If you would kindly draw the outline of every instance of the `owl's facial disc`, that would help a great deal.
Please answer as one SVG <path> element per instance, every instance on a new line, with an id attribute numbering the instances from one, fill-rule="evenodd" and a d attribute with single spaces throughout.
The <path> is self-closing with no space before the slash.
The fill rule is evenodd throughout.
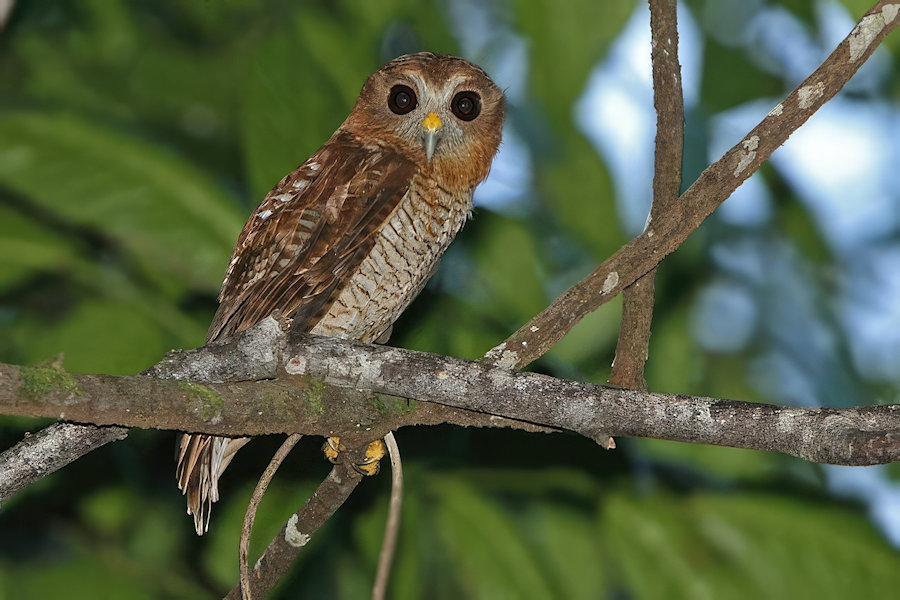
<path id="1" fill-rule="evenodd" d="M 361 137 L 390 145 L 430 173 L 457 178 L 467 190 L 485 178 L 499 145 L 505 104 L 501 90 L 478 66 L 457 57 L 425 52 L 398 57 L 367 78 L 353 111 L 341 127 Z"/>
<path id="2" fill-rule="evenodd" d="M 423 144 L 427 160 L 430 162 L 437 144 L 439 134 L 443 128 L 443 124 L 439 116 L 434 112 L 429 112 L 422 123 L 423 137 Z"/>

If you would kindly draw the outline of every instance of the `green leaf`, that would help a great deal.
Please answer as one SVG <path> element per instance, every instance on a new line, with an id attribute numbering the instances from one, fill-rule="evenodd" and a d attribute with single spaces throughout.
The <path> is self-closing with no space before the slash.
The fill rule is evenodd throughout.
<path id="1" fill-rule="evenodd" d="M 517 25 L 529 39 L 531 67 L 530 79 L 533 95 L 540 103 L 558 130 L 572 129 L 571 115 L 574 101 L 583 93 L 589 75 L 607 45 L 618 35 L 635 5 L 629 2 L 596 2 L 592 0 L 579 0 L 561 3 L 550 0 L 518 0 L 515 4 Z M 648 62 L 650 49 L 648 45 L 647 52 Z"/>
<path id="2" fill-rule="evenodd" d="M 210 292 L 218 291 L 223 269 L 244 218 L 232 199 L 200 173 L 156 147 L 72 116 L 22 112 L 0 115 L 0 182 L 63 219 L 75 224 L 90 227 L 107 235 L 128 252 L 161 285 L 172 288 L 176 281 L 183 287 Z"/>
<path id="3" fill-rule="evenodd" d="M 0 291 L 8 289 L 21 281 L 46 271 L 61 272 L 71 267 L 70 257 L 75 251 L 74 247 L 59 236 L 54 234 L 34 221 L 16 211 L 0 205 L 0 255 L 3 259 L 0 263 Z"/>
<path id="4" fill-rule="evenodd" d="M 641 438 L 634 440 L 635 447 L 647 455 L 667 464 L 675 463 L 684 468 L 691 466 L 706 474 L 711 474 L 730 479 L 761 479 L 772 473 L 786 458 L 780 454 L 717 446 Z"/>
<path id="5" fill-rule="evenodd" d="M 477 306 L 448 294 L 440 294 L 434 297 L 424 295 L 417 299 L 394 328 L 395 333 L 390 340 L 389 344 L 405 348 L 443 354 L 466 359 L 477 360 L 501 338 L 504 332 L 491 327 L 482 313 L 489 309 L 485 306 Z"/>
<path id="6" fill-rule="evenodd" d="M 57 598 L 64 594 L 66 600 L 95 600 L 99 598 L 127 598 L 133 600 L 151 599 L 157 597 L 152 589 L 131 573 L 116 570 L 97 557 L 81 556 L 74 560 L 47 560 L 21 565 L 2 565 L 2 569 L 10 574 L 4 590 L 7 594 L 5 598 L 37 599 L 42 598 Z"/>
<path id="7" fill-rule="evenodd" d="M 124 529 L 127 524 L 134 521 L 137 517 L 138 503 L 132 492 L 126 488 L 116 488 L 110 487 L 95 491 L 81 501 L 79 507 L 83 521 L 89 526 L 106 535 L 111 535 Z"/>
<path id="8" fill-rule="evenodd" d="M 173 516 L 170 503 L 164 505 L 145 501 L 140 513 L 131 524 L 128 543 L 129 554 L 142 563 L 156 569 L 168 569 L 171 565 L 171 556 L 176 553 L 179 548 L 185 545 L 187 536 L 195 535 L 190 527 L 181 527 L 173 526 L 172 520 Z"/>
<path id="9" fill-rule="evenodd" d="M 524 224 L 516 220 L 485 211 L 480 211 L 478 226 L 482 233 L 471 251 L 476 264 L 473 281 L 467 282 L 472 294 L 470 301 L 484 306 L 485 312 L 490 311 L 495 318 L 518 325 L 538 312 L 545 306 L 547 300 L 541 277 L 541 253 L 535 238 Z"/>
<path id="10" fill-rule="evenodd" d="M 545 157 L 541 162 L 537 178 L 543 205 L 558 221 L 563 233 L 570 239 L 591 250 L 591 257 L 597 261 L 604 260 L 626 242 L 620 228 L 614 199 L 615 193 L 608 171 L 596 152 L 580 135 L 572 133 L 564 136 L 558 151 Z"/>
<path id="11" fill-rule="evenodd" d="M 601 530 L 613 552 L 614 566 L 623 586 L 637 598 L 820 598 L 877 597 L 900 586 L 900 572 L 896 568 L 896 554 L 873 529 L 864 516 L 844 508 L 818 505 L 773 495 L 746 493 L 739 494 L 675 496 L 660 494 L 643 497 L 614 495 L 604 505 Z M 647 577 L 647 565 L 653 565 L 653 577 Z"/>
<path id="12" fill-rule="evenodd" d="M 538 557 L 531 552 L 514 523 L 504 511 L 461 479 L 444 476 L 433 481 L 432 486 L 437 502 L 435 517 L 438 537 L 452 559 L 451 565 L 457 572 L 457 582 L 465 592 L 465 598 L 555 598 L 543 574 Z"/>
<path id="13" fill-rule="evenodd" d="M 688 305 L 683 305 L 674 310 L 670 310 L 662 319 L 658 313 L 654 320 L 649 345 L 649 356 L 645 370 L 648 387 L 652 390 L 664 390 L 671 393 L 698 393 L 697 388 L 702 376 L 702 362 L 698 354 L 699 350 L 690 337 L 688 330 Z"/>
<path id="14" fill-rule="evenodd" d="M 169 348 L 156 320 L 139 305 L 99 300 L 82 304 L 51 328 L 39 322 L 28 322 L 13 330 L 12 336 L 28 338 L 17 340 L 25 356 L 25 362 L 32 363 L 46 360 L 63 353 L 65 357 L 65 368 L 71 372 L 121 374 L 133 374 L 155 363 Z"/>
<path id="15" fill-rule="evenodd" d="M 621 300 L 619 296 L 606 306 L 601 307 L 588 315 L 574 326 L 572 330 L 555 345 L 550 350 L 546 355 L 548 359 L 556 360 L 570 365 L 583 364 L 585 368 L 592 368 L 597 369 L 600 365 L 590 364 L 596 357 L 598 353 L 610 348 L 615 348 L 620 323 L 621 305 Z M 602 373 L 607 373 L 605 381 L 611 368 L 610 364 L 606 364 L 602 366 Z"/>
<path id="16" fill-rule="evenodd" d="M 701 95 L 704 101 L 703 109 L 713 114 L 746 103 L 748 98 L 779 97 L 784 94 L 783 84 L 780 78 L 762 70 L 751 60 L 743 49 L 729 47 L 719 43 L 712 37 L 707 37 L 704 49 L 702 83 Z M 735 77 L 734 73 L 740 73 L 741 77 Z M 727 81 L 728 85 L 722 85 L 722 81 Z"/>
<path id="17" fill-rule="evenodd" d="M 201 561 L 209 577 L 226 590 L 238 582 L 239 565 L 237 547 L 245 511 L 258 477 L 254 477 L 239 489 L 220 488 L 224 493 L 221 501 L 214 506 L 209 532 L 203 536 L 206 548 Z M 261 556 L 270 540 L 277 535 L 291 515 L 302 506 L 315 489 L 315 485 L 307 480 L 299 484 L 295 481 L 283 482 L 276 479 L 272 481 L 258 508 L 249 550 L 251 566 Z M 304 552 L 300 554 L 299 562 L 316 551 L 321 536 L 314 534 Z M 186 521 L 181 525 L 193 531 L 192 517 L 180 515 Z M 265 467 L 260 466 L 258 473 Z"/>
<path id="18" fill-rule="evenodd" d="M 272 33 L 256 48 L 248 60 L 246 77 L 243 83 L 240 121 L 246 170 L 252 197 L 259 200 L 287 173 L 292 171 L 328 139 L 350 111 L 352 103 L 341 97 L 335 81 L 313 61 L 296 59 L 308 55 L 303 39 L 293 27 L 286 27 Z"/>
<path id="19" fill-rule="evenodd" d="M 528 523 L 534 539 L 534 546 L 539 550 L 542 563 L 550 574 L 558 597 L 573 600 L 579 599 L 590 600 L 601 597 L 600 591 L 608 587 L 607 560 L 602 549 L 603 542 L 590 527 L 586 526 L 587 515 L 574 511 L 568 506 L 545 502 L 531 504 L 524 520 Z"/>

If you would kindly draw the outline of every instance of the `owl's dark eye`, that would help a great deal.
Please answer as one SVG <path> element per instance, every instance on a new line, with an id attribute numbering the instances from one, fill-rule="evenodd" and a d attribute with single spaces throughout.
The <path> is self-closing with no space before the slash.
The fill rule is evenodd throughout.
<path id="1" fill-rule="evenodd" d="M 400 115 L 405 114 L 413 110 L 417 105 L 417 101 L 415 93 L 410 87 L 403 85 L 396 85 L 391 88 L 388 100 L 388 106 L 393 113 Z"/>
<path id="2" fill-rule="evenodd" d="M 480 114 L 481 108 L 481 100 L 479 95 L 472 91 L 462 91 L 455 95 L 451 103 L 451 110 L 456 117 L 464 121 L 472 121 Z"/>

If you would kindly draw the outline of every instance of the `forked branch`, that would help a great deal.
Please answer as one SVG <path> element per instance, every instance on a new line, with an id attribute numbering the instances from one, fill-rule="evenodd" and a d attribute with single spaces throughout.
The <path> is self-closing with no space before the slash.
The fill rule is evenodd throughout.
<path id="1" fill-rule="evenodd" d="M 623 289 L 654 268 L 669 254 L 678 248 L 697 227 L 745 180 L 756 171 L 787 138 L 839 91 L 871 55 L 886 35 L 897 28 L 899 3 L 882 0 L 866 13 L 850 33 L 815 71 L 771 110 L 764 119 L 718 160 L 707 168 L 689 188 L 639 235 L 602 263 L 595 271 L 562 294 L 551 304 L 487 354 L 487 360 L 512 368 L 522 368 L 542 356 L 585 316 L 613 298 Z"/>

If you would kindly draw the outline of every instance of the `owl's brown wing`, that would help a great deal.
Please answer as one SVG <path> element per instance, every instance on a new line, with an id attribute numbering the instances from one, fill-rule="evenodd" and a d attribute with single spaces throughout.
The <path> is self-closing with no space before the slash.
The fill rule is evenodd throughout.
<path id="1" fill-rule="evenodd" d="M 220 305 L 207 334 L 210 341 L 252 327 L 277 309 L 294 319 L 294 325 L 308 331 L 323 316 L 373 246 L 378 230 L 387 220 L 407 191 L 415 170 L 414 164 L 400 154 L 380 145 L 366 144 L 351 134 L 340 131 L 307 161 L 273 188 L 246 224 L 237 242 L 220 294 Z"/>
<path id="2" fill-rule="evenodd" d="M 275 186 L 248 221 L 238 239 L 219 297 L 220 305 L 208 333 L 208 341 L 228 336 L 253 326 L 277 309 L 294 319 L 295 326 L 310 330 L 328 310 L 374 245 L 378 232 L 407 192 L 415 171 L 414 165 L 400 154 L 379 145 L 364 143 L 354 136 L 340 130 L 318 152 Z M 202 534 L 208 527 L 211 504 L 218 499 L 217 480 L 237 450 L 247 439 L 230 439 L 200 434 L 184 434 L 181 439 L 176 475 L 180 488 L 187 497 L 188 512 L 193 515 L 197 533 Z"/>

